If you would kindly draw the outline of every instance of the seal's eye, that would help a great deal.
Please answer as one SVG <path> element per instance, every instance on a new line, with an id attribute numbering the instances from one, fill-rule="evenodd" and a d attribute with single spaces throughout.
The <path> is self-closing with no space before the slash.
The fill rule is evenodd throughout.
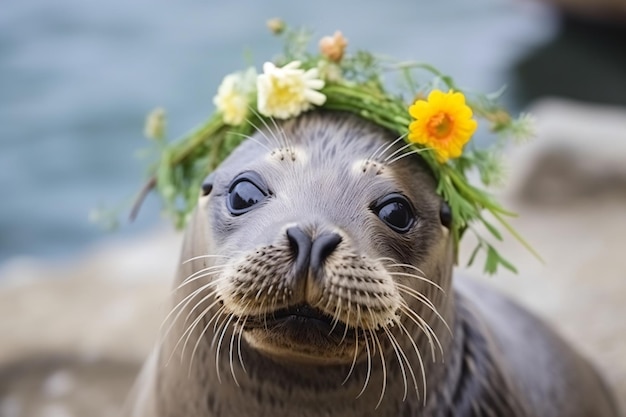
<path id="1" fill-rule="evenodd" d="M 201 189 L 202 190 L 201 194 L 202 196 L 206 196 L 210 194 L 213 188 L 214 174 L 215 173 L 210 173 L 205 179 L 202 184 Z"/>
<path id="2" fill-rule="evenodd" d="M 252 209 L 256 205 L 267 197 L 268 191 L 263 181 L 258 174 L 251 172 L 247 172 L 240 175 L 234 179 L 230 186 L 227 203 L 228 210 L 234 215 L 241 215 Z"/>
<path id="3" fill-rule="evenodd" d="M 440 210 L 440 219 L 443 226 L 449 229 L 451 228 L 453 219 L 451 209 L 447 202 L 443 201 Z"/>
<path id="4" fill-rule="evenodd" d="M 372 209 L 378 216 L 381 220 L 398 233 L 406 233 L 413 225 L 415 221 L 415 215 L 411 204 L 405 196 L 397 193 L 392 193 L 378 200 L 372 205 Z"/>

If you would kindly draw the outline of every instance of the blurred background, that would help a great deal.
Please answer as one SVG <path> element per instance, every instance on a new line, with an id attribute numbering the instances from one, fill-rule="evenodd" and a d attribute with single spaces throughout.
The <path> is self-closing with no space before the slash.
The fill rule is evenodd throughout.
<path id="1" fill-rule="evenodd" d="M 454 73 L 460 83 L 475 90 L 494 91 L 511 82 L 510 66 L 528 50 L 548 40 L 558 30 L 555 16 L 547 9 L 531 3 L 513 4 L 504 0 L 481 0 L 470 3 L 459 0 L 447 0 L 442 2 L 398 1 L 382 7 L 378 1 L 363 1 L 357 10 L 346 3 L 324 2 L 308 5 L 286 1 L 221 3 L 189 0 L 175 4 L 160 0 L 136 0 L 132 2 L 67 0 L 54 1 L 32 0 L 4 5 L 0 20 L 0 78 L 2 85 L 0 124 L 0 186 L 5 196 L 0 207 L 0 261 L 22 255 L 60 259 L 75 256 L 84 246 L 107 237 L 87 219 L 91 210 L 100 206 L 111 207 L 133 197 L 140 187 L 148 161 L 137 160 L 138 151 L 149 146 L 141 134 L 146 113 L 160 105 L 168 110 L 169 134 L 175 138 L 205 119 L 213 110 L 212 98 L 224 74 L 246 67 L 248 56 L 258 65 L 280 52 L 281 42 L 270 35 L 264 21 L 278 15 L 294 26 L 305 25 L 323 36 L 341 28 L 353 49 L 362 48 L 397 57 L 432 62 L 446 72 Z M 159 222 L 157 199 L 148 201 L 137 223 L 119 229 L 128 235 L 147 230 Z"/>
<path id="2" fill-rule="evenodd" d="M 228 2 L 143 0 L 98 2 L 90 0 L 32 0 L 4 2 L 0 15 L 0 321 L 0 416 L 113 416 L 134 375 L 154 340 L 178 257 L 180 237 L 160 215 L 158 200 L 149 196 L 136 223 L 123 222 L 118 232 L 106 233 L 88 219 L 93 210 L 127 204 L 141 187 L 149 160 L 138 159 L 150 145 L 141 134 L 146 113 L 159 105 L 167 109 L 169 137 L 181 135 L 213 112 L 212 98 L 224 74 L 244 68 L 251 59 L 257 66 L 280 50 L 281 42 L 270 35 L 264 23 L 275 16 L 315 30 L 315 39 L 341 29 L 353 50 L 361 48 L 397 58 L 429 62 L 455 77 L 457 83 L 471 90 L 495 91 L 507 85 L 505 99 L 514 112 L 531 110 L 538 119 L 539 140 L 509 154 L 512 185 L 501 193 L 523 215 L 517 225 L 547 258 L 546 266 L 539 264 L 510 243 L 509 258 L 522 260 L 520 275 L 489 280 L 549 320 L 604 370 L 621 397 L 626 398 L 626 287 L 624 283 L 626 234 L 626 6 L 623 0 L 438 0 L 360 1 L 358 5 L 326 0 L 308 2 L 232 0 Z M 480 277 L 480 268 L 462 272 Z"/>

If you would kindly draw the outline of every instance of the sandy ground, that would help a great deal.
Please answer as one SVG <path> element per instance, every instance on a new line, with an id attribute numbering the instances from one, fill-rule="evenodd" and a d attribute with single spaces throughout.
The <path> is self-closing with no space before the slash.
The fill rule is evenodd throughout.
<path id="1" fill-rule="evenodd" d="M 480 269 L 481 263 L 467 270 L 458 268 L 459 280 L 468 274 L 496 286 L 550 322 L 568 340 L 592 360 L 605 375 L 626 410 L 626 162 L 626 110 L 583 106 L 572 103 L 547 101 L 535 107 L 534 112 L 541 121 L 539 140 L 510 153 L 512 185 L 501 191 L 509 206 L 521 214 L 514 224 L 544 257 L 545 264 L 536 260 L 509 238 L 503 243 L 503 252 L 519 266 L 519 275 L 502 273 L 495 277 L 484 277 Z M 0 270 L 0 417 L 30 417 L 115 416 L 142 361 L 154 343 L 178 258 L 180 237 L 167 231 L 159 231 L 149 236 L 94 248 L 74 263 L 59 265 L 23 259 L 6 263 Z M 470 241 L 464 243 L 463 253 L 470 254 Z"/>

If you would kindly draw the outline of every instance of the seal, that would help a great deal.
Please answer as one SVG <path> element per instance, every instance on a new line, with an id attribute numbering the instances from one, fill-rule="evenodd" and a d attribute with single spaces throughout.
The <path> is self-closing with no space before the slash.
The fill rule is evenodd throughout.
<path id="1" fill-rule="evenodd" d="M 436 181 L 423 160 L 383 128 L 347 113 L 314 111 L 285 122 L 266 126 L 240 145 L 203 183 L 196 209 L 187 229 L 172 299 L 172 308 L 164 323 L 162 339 L 146 363 L 131 398 L 128 415 L 170 417 L 199 416 L 542 416 L 618 416 L 616 407 L 600 376 L 593 367 L 538 319 L 494 291 L 466 279 L 451 280 L 455 253 L 450 227 L 452 221 L 449 207 L 436 192 Z"/>

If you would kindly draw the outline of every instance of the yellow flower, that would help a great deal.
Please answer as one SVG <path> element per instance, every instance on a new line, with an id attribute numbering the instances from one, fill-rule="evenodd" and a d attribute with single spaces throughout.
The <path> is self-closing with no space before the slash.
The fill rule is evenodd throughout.
<path id="1" fill-rule="evenodd" d="M 416 120 L 410 123 L 408 137 L 411 142 L 421 144 L 434 150 L 440 163 L 444 163 L 451 158 L 458 158 L 462 153 L 463 147 L 470 139 L 477 127 L 477 123 L 472 117 L 472 109 L 465 104 L 465 98 L 462 93 L 450 91 L 446 94 L 439 90 L 434 90 L 429 95 L 427 101 L 419 100 L 409 107 L 409 113 Z"/>
<path id="2" fill-rule="evenodd" d="M 213 101 L 217 109 L 222 115 L 224 123 L 231 125 L 239 125 L 244 122 L 248 114 L 250 102 L 250 94 L 254 89 L 254 83 L 256 76 L 256 72 L 254 68 L 250 68 L 244 73 L 240 72 L 228 75 L 223 80 L 218 89 L 217 95 L 214 97 Z"/>
<path id="3" fill-rule="evenodd" d="M 319 72 L 317 68 L 313 68 L 306 71 L 300 68 L 301 62 L 293 61 L 281 68 L 268 61 L 263 65 L 264 73 L 257 76 L 257 90 L 258 94 L 257 101 L 258 111 L 265 116 L 286 119 L 296 116 L 305 111 L 310 109 L 313 105 L 320 106 L 326 102 L 326 96 L 318 91 L 325 86 L 324 80 L 319 79 Z"/>

